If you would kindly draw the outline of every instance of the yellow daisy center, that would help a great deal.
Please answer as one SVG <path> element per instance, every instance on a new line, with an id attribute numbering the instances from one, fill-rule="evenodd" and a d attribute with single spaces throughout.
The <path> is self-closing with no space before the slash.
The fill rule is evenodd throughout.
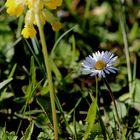
<path id="1" fill-rule="evenodd" d="M 95 65 L 96 70 L 103 70 L 106 65 L 106 63 L 104 61 L 100 60 L 98 60 Z"/>

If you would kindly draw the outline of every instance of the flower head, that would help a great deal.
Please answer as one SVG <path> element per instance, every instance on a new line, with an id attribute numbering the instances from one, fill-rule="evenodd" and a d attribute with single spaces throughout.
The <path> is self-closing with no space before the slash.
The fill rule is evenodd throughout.
<path id="1" fill-rule="evenodd" d="M 53 31 L 57 31 L 56 32 L 60 30 L 62 26 L 60 22 L 59 21 L 55 21 L 51 24 Z"/>
<path id="2" fill-rule="evenodd" d="M 36 31 L 34 27 L 32 26 L 25 26 L 22 31 L 21 34 L 22 34 L 25 39 L 26 37 L 26 39 L 30 37 L 31 38 L 35 37 L 36 33 Z"/>
<path id="3" fill-rule="evenodd" d="M 51 0 L 47 2 L 46 1 L 46 6 L 50 9 L 55 9 L 62 4 L 62 0 Z"/>
<path id="4" fill-rule="evenodd" d="M 105 51 L 99 52 L 99 51 L 97 52 L 92 54 L 92 56 L 90 55 L 87 57 L 85 59 L 82 64 L 83 68 L 82 70 L 84 74 L 90 74 L 90 76 L 106 77 L 105 76 L 105 74 L 116 73 L 117 70 L 118 69 L 113 66 L 115 64 L 118 57 L 116 56 L 112 53 L 108 51 L 103 52 Z"/>
<path id="5" fill-rule="evenodd" d="M 36 35 L 36 31 L 34 27 L 34 25 L 37 25 L 38 27 L 37 23 L 36 15 L 38 16 L 40 21 L 43 27 L 47 21 L 48 22 L 51 24 L 53 30 L 55 31 L 59 31 L 60 27 L 61 29 L 61 24 L 58 20 L 50 10 L 50 9 L 53 10 L 60 6 L 62 4 L 62 0 L 6 0 L 6 1 L 5 5 L 7 9 L 7 13 L 12 16 L 16 16 L 19 17 L 25 10 L 25 23 L 24 27 L 26 27 L 23 29 L 21 35 L 22 33 L 23 37 L 28 38 L 30 37 L 31 38 L 35 36 Z"/>
<path id="6" fill-rule="evenodd" d="M 7 2 L 5 4 L 7 8 L 7 13 L 12 16 L 14 15 L 19 16 L 21 15 L 24 9 L 24 1 L 22 0 L 20 1 L 16 0 L 18 1 L 14 0 L 7 0 Z"/>

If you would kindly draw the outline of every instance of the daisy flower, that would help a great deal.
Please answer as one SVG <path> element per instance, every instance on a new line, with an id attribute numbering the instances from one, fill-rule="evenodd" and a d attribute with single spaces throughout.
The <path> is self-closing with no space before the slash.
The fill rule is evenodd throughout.
<path id="1" fill-rule="evenodd" d="M 116 73 L 116 72 L 118 69 L 114 67 L 114 63 L 115 64 L 118 57 L 116 56 L 112 53 L 108 51 L 103 52 L 105 51 L 99 52 L 100 51 L 93 53 L 92 56 L 90 55 L 87 57 L 85 59 L 82 64 L 83 67 L 82 70 L 84 74 L 90 74 L 90 76 L 97 76 L 101 78 L 101 77 L 105 77 L 106 74 L 115 73 Z"/>

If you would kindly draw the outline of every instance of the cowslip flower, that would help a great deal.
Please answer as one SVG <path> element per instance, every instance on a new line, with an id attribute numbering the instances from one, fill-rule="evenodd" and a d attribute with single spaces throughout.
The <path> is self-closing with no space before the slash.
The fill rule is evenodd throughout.
<path id="1" fill-rule="evenodd" d="M 35 18 L 35 15 L 38 15 L 40 17 L 40 21 L 43 27 L 47 21 L 48 22 L 51 24 L 53 30 L 56 31 L 60 30 L 61 26 L 61 24 L 56 17 L 52 14 L 50 10 L 47 9 L 55 9 L 61 5 L 62 4 L 62 0 L 7 0 L 5 4 L 5 5 L 7 8 L 7 13 L 12 16 L 15 16 L 19 17 L 23 12 L 23 11 L 27 12 L 25 14 L 25 24 L 23 30 L 21 32 L 24 38 L 33 38 L 35 36 L 36 32 L 34 26 L 35 24 L 36 26 L 37 22 Z M 47 11 L 48 11 L 50 12 L 46 12 Z M 49 15 L 47 14 L 49 13 Z"/>
<path id="2" fill-rule="evenodd" d="M 114 64 L 116 64 L 116 61 L 118 57 L 116 56 L 112 53 L 108 51 L 103 52 L 105 51 L 100 52 L 98 51 L 94 53 L 93 52 L 92 56 L 90 55 L 87 57 L 85 59 L 82 64 L 83 68 L 82 69 L 83 74 L 90 74 L 90 76 L 97 76 L 101 78 L 101 77 L 105 78 L 105 74 L 116 73 L 116 72 L 118 69 L 114 67 Z"/>
<path id="3" fill-rule="evenodd" d="M 60 30 L 62 26 L 59 20 L 55 17 L 53 15 L 49 10 L 45 9 L 46 10 L 42 10 L 41 16 L 43 17 L 40 17 L 40 21 L 42 18 L 45 20 L 49 23 L 51 24 L 53 31 L 57 32 L 58 31 Z"/>
<path id="4" fill-rule="evenodd" d="M 60 22 L 59 21 L 55 21 L 51 24 L 53 31 L 57 31 L 56 32 L 60 30 L 62 26 Z"/>
<path id="5" fill-rule="evenodd" d="M 49 0 L 51 1 L 46 1 L 46 6 L 50 9 L 55 9 L 62 4 L 62 0 Z"/>
<path id="6" fill-rule="evenodd" d="M 21 34 L 22 34 L 25 39 L 26 37 L 26 39 L 30 37 L 31 38 L 35 37 L 36 33 L 36 31 L 34 27 L 32 26 L 25 26 L 22 31 Z"/>
<path id="7" fill-rule="evenodd" d="M 5 4 L 5 5 L 7 8 L 7 13 L 12 16 L 16 15 L 14 16 L 20 16 L 22 13 L 24 9 L 24 0 L 7 0 Z"/>

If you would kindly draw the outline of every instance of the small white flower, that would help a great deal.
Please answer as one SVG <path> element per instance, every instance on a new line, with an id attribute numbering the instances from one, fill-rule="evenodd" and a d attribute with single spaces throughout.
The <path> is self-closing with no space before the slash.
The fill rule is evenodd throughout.
<path id="1" fill-rule="evenodd" d="M 105 77 L 105 74 L 116 73 L 117 70 L 118 69 L 113 66 L 115 64 L 118 57 L 116 56 L 112 53 L 108 51 L 103 52 L 105 51 L 99 52 L 100 51 L 93 53 L 92 56 L 90 55 L 87 57 L 85 59 L 82 64 L 83 67 L 82 70 L 84 74 L 90 74 L 90 76 L 95 76 L 97 75 L 99 77 Z"/>

